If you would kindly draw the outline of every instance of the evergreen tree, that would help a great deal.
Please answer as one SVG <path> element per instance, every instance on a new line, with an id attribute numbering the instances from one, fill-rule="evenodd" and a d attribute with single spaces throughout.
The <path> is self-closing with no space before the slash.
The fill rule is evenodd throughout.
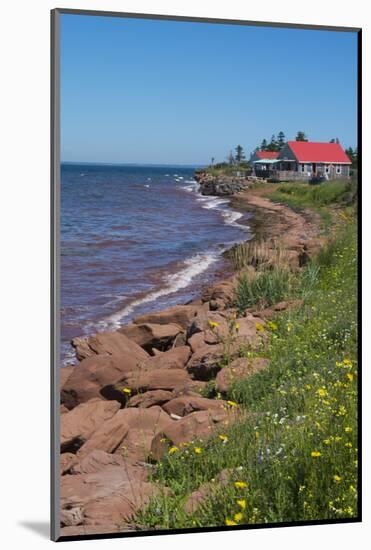
<path id="1" fill-rule="evenodd" d="M 296 141 L 307 142 L 308 140 L 304 131 L 298 131 L 295 139 Z"/>
<path id="2" fill-rule="evenodd" d="M 277 142 L 278 144 L 279 150 L 283 148 L 286 142 L 286 140 L 285 135 L 283 131 L 280 131 L 278 134 Z"/>
<path id="3" fill-rule="evenodd" d="M 236 153 L 235 158 L 236 162 L 239 164 L 245 159 L 245 155 L 243 149 L 241 145 L 237 145 L 237 146 L 235 149 Z"/>
<path id="4" fill-rule="evenodd" d="M 267 150 L 270 151 L 277 151 L 279 150 L 278 143 L 276 140 L 275 135 L 272 135 L 271 140 L 268 146 L 267 145 Z"/>
<path id="5" fill-rule="evenodd" d="M 263 140 L 260 146 L 260 150 L 265 151 L 267 150 L 267 143 L 266 139 L 263 139 Z"/>

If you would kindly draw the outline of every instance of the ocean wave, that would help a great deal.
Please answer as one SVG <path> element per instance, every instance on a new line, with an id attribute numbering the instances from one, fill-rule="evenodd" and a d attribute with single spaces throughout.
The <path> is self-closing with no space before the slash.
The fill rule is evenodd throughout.
<path id="1" fill-rule="evenodd" d="M 164 280 L 164 286 L 157 290 L 152 291 L 143 297 L 133 301 L 122 309 L 106 318 L 99 323 L 105 328 L 112 327 L 116 328 L 120 326 L 123 319 L 131 315 L 136 308 L 144 304 L 156 301 L 158 298 L 172 294 L 188 286 L 194 278 L 204 272 L 211 265 L 219 259 L 219 253 L 212 253 L 198 254 L 186 260 L 182 269 L 176 273 L 167 275 Z"/>

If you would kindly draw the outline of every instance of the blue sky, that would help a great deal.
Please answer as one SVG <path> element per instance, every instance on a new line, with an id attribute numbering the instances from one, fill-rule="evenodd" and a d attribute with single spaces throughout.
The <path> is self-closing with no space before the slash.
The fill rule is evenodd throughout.
<path id="1" fill-rule="evenodd" d="M 239 142 L 249 154 L 262 140 L 283 129 L 287 139 L 294 139 L 297 130 L 304 130 L 312 141 L 327 141 L 338 136 L 344 147 L 356 146 L 357 35 L 352 33 L 166 21 L 157 21 L 63 14 L 61 18 L 61 157 L 63 161 L 184 164 L 207 164 L 212 156 L 218 161 L 222 161 Z"/>

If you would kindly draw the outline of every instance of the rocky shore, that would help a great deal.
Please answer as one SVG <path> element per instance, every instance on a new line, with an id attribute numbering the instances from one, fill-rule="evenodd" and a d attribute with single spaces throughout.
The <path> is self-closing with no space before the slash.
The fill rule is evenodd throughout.
<path id="1" fill-rule="evenodd" d="M 247 177 L 243 176 L 229 176 L 225 175 L 221 176 L 215 176 L 206 171 L 200 171 L 195 171 L 194 179 L 199 183 L 201 194 L 205 196 L 231 196 L 247 188 L 248 184 L 252 182 L 257 180 L 251 176 Z"/>
<path id="2" fill-rule="evenodd" d="M 283 302 L 264 309 L 251 308 L 240 315 L 234 306 L 236 274 L 205 289 L 200 298 L 187 304 L 140 316 L 116 331 L 99 333 L 84 339 L 76 337 L 72 342 L 79 364 L 61 369 L 61 409 L 60 413 L 61 439 L 60 519 L 62 536 L 126 531 L 135 529 L 133 519 L 137 511 L 143 508 L 153 496 L 168 489 L 150 481 L 151 473 L 160 459 L 171 450 L 201 438 L 206 439 L 241 418 L 243 413 L 236 404 L 227 400 L 228 387 L 235 381 L 266 367 L 268 361 L 261 357 L 248 360 L 239 356 L 240 348 L 255 349 L 262 345 L 265 337 L 261 327 L 276 314 L 299 304 Z M 235 194 L 240 207 L 269 214 L 268 233 L 283 236 L 283 245 L 289 253 L 291 265 L 300 270 L 303 260 L 317 251 L 318 245 L 316 220 L 294 212 L 290 208 L 273 203 L 253 189 L 246 190 L 247 181 L 199 181 L 206 195 L 212 187 L 216 194 Z M 196 494 L 185 505 L 185 511 L 192 511 L 198 503 Z M 213 380 L 219 399 L 211 398 L 206 390 Z"/>

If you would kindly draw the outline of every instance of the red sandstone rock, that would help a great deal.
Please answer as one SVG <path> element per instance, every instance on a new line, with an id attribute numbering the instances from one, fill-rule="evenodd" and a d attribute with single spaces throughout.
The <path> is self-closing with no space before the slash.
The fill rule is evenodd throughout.
<path id="1" fill-rule="evenodd" d="M 177 388 L 183 387 L 192 380 L 186 370 L 176 368 L 172 369 L 162 368 L 153 370 L 140 372 L 140 371 L 130 373 L 124 380 L 123 383 L 129 388 L 136 391 L 144 392 L 152 390 L 173 390 Z"/>
<path id="2" fill-rule="evenodd" d="M 260 358 L 255 358 L 251 359 L 243 358 L 238 358 L 229 365 L 225 367 L 217 374 L 215 382 L 216 382 L 216 390 L 222 393 L 227 393 L 231 385 L 238 380 L 244 379 L 267 367 L 269 363 L 268 359 Z"/>
<path id="3" fill-rule="evenodd" d="M 128 407 L 148 408 L 157 405 L 161 406 L 168 401 L 173 398 L 173 393 L 169 391 L 161 390 L 153 390 L 144 393 L 138 394 L 130 398 L 127 404 Z"/>
<path id="4" fill-rule="evenodd" d="M 96 334 L 87 338 L 76 338 L 71 341 L 76 350 L 76 355 L 79 360 L 81 360 L 94 355 L 130 355 L 139 361 L 147 359 L 147 355 L 141 347 L 123 334 L 117 331 L 113 332 L 104 332 Z"/>
<path id="5" fill-rule="evenodd" d="M 124 377 L 127 373 L 135 371 L 143 361 L 141 354 L 136 354 L 137 348 L 144 354 L 144 362 L 148 357 L 147 353 L 134 343 L 134 353 L 130 353 L 130 348 L 128 345 L 128 353 L 121 355 L 115 355 L 109 356 L 105 355 L 89 357 L 76 366 L 61 391 L 61 401 L 70 409 L 94 397 L 102 397 L 101 391 L 105 386 L 116 383 Z"/>
<path id="6" fill-rule="evenodd" d="M 61 416 L 60 423 L 60 430 L 61 448 L 62 452 L 72 449 L 76 450 L 90 437 L 95 430 L 118 411 L 120 407 L 120 403 L 113 401 L 104 401 L 98 398 L 93 398 L 87 402 L 79 405 L 72 410 Z"/>
<path id="7" fill-rule="evenodd" d="M 143 348 L 148 352 L 151 352 L 152 348 L 156 348 L 162 351 L 168 349 L 182 329 L 179 325 L 173 323 L 169 324 L 159 324 L 149 323 L 135 324 L 133 323 L 118 330 L 119 333 L 123 334 Z"/>
<path id="8" fill-rule="evenodd" d="M 206 345 L 199 348 L 192 356 L 186 366 L 187 371 L 191 374 L 194 379 L 205 381 L 209 380 L 214 377 L 221 368 L 220 363 L 223 355 L 223 351 L 220 345 Z"/>
<path id="9" fill-rule="evenodd" d="M 134 320 L 134 324 L 151 323 L 165 324 L 174 323 L 179 326 L 184 330 L 186 330 L 192 320 L 201 308 L 196 305 L 178 305 L 159 312 L 145 314 L 139 317 Z"/>
<path id="10" fill-rule="evenodd" d="M 196 411 L 219 410 L 225 410 L 226 404 L 224 400 L 215 400 L 193 395 L 185 395 L 183 396 L 177 397 L 169 401 L 162 407 L 169 415 L 174 414 L 183 417 L 191 413 Z"/>
<path id="11" fill-rule="evenodd" d="M 72 373 L 74 369 L 74 366 L 70 365 L 69 365 L 65 367 L 61 367 L 59 371 L 60 379 L 59 384 L 60 382 L 60 388 L 66 383 L 69 377 Z"/>

